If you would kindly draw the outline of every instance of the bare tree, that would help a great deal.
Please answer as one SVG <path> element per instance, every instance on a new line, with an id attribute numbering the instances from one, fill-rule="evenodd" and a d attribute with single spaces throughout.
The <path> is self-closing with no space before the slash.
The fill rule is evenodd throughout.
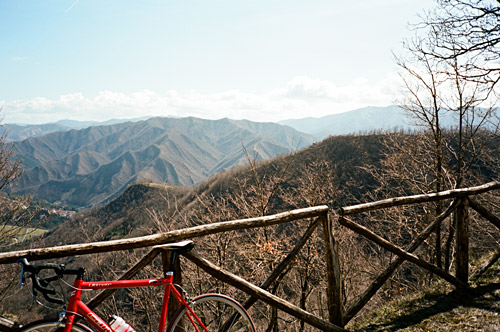
<path id="1" fill-rule="evenodd" d="M 13 196 L 6 193 L 9 186 L 21 176 L 23 172 L 21 162 L 16 160 L 13 155 L 12 145 L 6 141 L 7 133 L 5 130 L 0 137 L 0 251 L 12 250 L 14 246 L 26 245 L 33 236 L 34 230 L 34 221 L 39 209 L 32 206 L 32 200 L 30 197 L 18 196 Z M 15 283 L 16 277 L 14 276 L 17 271 L 15 266 L 3 266 L 0 271 L 0 303 L 4 301 L 7 297 L 11 295 L 10 291 Z"/>
<path id="2" fill-rule="evenodd" d="M 406 52 L 395 59 L 399 67 L 405 93 L 399 104 L 415 121 L 421 130 L 406 137 L 394 135 L 388 140 L 384 174 L 391 182 L 398 181 L 399 194 L 408 194 L 435 191 L 461 187 L 478 180 L 472 169 L 488 158 L 488 140 L 497 136 L 498 122 L 496 107 L 497 101 L 497 85 L 500 73 L 498 40 L 499 36 L 499 13 L 498 1 L 454 0 L 438 0 L 436 9 L 426 14 L 417 26 L 417 37 L 404 42 Z M 438 266 L 442 265 L 442 242 L 441 229 L 437 228 L 435 234 L 435 261 Z M 445 248 L 445 269 L 449 266 L 451 241 L 454 235 L 454 223 L 450 222 Z M 438 215 L 444 209 L 440 202 L 431 209 L 424 207 L 422 212 Z"/>
<path id="3" fill-rule="evenodd" d="M 0 242 L 2 248 L 9 248 L 15 243 L 17 235 L 23 232 L 22 227 L 30 223 L 29 215 L 26 211 L 30 205 L 30 200 L 22 197 L 14 197 L 10 196 L 5 192 L 13 181 L 21 176 L 22 172 L 21 164 L 13 158 L 12 151 L 12 147 L 6 143 L 6 132 L 0 138 L 0 198 Z"/>
<path id="4" fill-rule="evenodd" d="M 482 83 L 490 88 L 498 83 L 500 68 L 500 5 L 498 1 L 492 0 L 437 0 L 437 7 L 425 15 L 418 27 L 432 37 L 432 47 L 425 50 L 431 57 L 448 61 L 453 59 L 462 66 L 461 74 L 467 79 Z"/>

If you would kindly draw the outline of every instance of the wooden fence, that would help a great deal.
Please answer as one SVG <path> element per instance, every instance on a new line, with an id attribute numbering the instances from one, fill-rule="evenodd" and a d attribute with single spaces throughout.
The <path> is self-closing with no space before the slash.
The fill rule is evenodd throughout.
<path id="1" fill-rule="evenodd" d="M 500 183 L 492 182 L 481 186 L 428 194 L 396 198 L 341 208 L 336 211 L 329 211 L 328 205 L 294 210 L 270 216 L 214 223 L 141 237 L 99 242 L 0 253 L 0 264 L 16 263 L 19 258 L 26 257 L 30 260 L 39 260 L 148 247 L 152 247 L 151 251 L 120 278 L 130 279 L 161 253 L 163 257 L 164 267 L 168 265 L 165 244 L 223 232 L 263 227 L 296 221 L 300 222 L 313 219 L 300 239 L 289 253 L 276 267 L 263 283 L 257 286 L 232 273 L 221 268 L 194 252 L 187 253 L 185 257 L 214 277 L 247 293 L 250 297 L 243 305 L 249 309 L 258 299 L 299 319 L 323 331 L 346 331 L 343 327 L 362 309 L 384 283 L 404 261 L 409 261 L 433 273 L 461 289 L 467 289 L 469 265 L 468 258 L 468 219 L 467 208 L 472 208 L 500 229 L 500 219 L 479 204 L 472 196 L 494 190 L 500 189 Z M 327 271 L 327 301 L 329 320 L 324 320 L 267 291 L 270 287 L 295 259 L 297 255 L 313 233 L 318 227 L 322 227 Z M 348 305 L 344 302 L 338 250 L 338 244 L 333 235 L 333 223 L 337 221 L 342 225 L 366 237 L 398 256 L 373 282 L 355 302 Z M 448 208 L 438 216 L 404 249 L 398 247 L 366 228 L 352 221 L 349 216 L 361 213 L 390 207 L 452 199 Z M 457 218 L 456 242 L 457 258 L 457 267 L 455 276 L 438 267 L 431 264 L 412 254 L 434 230 L 441 223 L 455 210 Z M 95 307 L 112 294 L 114 290 L 105 290 L 89 302 L 89 307 Z M 500 258 L 500 250 L 491 260 L 479 268 L 472 277 L 476 277 Z"/>
<path id="2" fill-rule="evenodd" d="M 471 207 L 500 230 L 500 219 L 491 213 L 471 197 L 489 191 L 500 189 L 500 183 L 492 182 L 481 186 L 452 190 L 429 194 L 401 197 L 341 208 L 338 212 L 338 219 L 340 224 L 362 235 L 398 256 L 389 265 L 383 272 L 378 275 L 370 286 L 358 297 L 356 301 L 348 306 L 342 318 L 344 324 L 350 321 L 364 306 L 391 276 L 404 261 L 410 262 L 442 278 L 460 289 L 467 289 L 469 278 L 469 232 L 468 207 Z M 452 199 L 447 209 L 428 223 L 427 227 L 423 230 L 408 244 L 406 249 L 398 247 L 366 228 L 350 220 L 348 216 L 360 213 L 398 206 L 436 201 Z M 412 254 L 448 216 L 455 212 L 456 242 L 456 276 L 452 275 L 446 271 Z M 474 273 L 472 277 L 477 278 L 500 257 L 500 250 L 493 257 L 493 258 Z"/>

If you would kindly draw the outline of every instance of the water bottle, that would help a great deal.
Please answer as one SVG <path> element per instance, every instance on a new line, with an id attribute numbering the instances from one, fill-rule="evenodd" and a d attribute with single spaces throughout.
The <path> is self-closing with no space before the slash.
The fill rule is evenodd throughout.
<path id="1" fill-rule="evenodd" d="M 116 332 L 136 332 L 133 328 L 120 317 L 116 315 L 111 315 L 110 318 L 111 319 L 110 323 L 110 327 Z"/>

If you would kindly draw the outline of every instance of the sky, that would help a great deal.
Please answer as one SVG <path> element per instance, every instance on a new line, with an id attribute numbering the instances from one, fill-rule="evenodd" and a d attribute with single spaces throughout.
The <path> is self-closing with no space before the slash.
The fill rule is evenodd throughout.
<path id="1" fill-rule="evenodd" d="M 295 118 L 326 116 L 368 106 L 386 106 L 395 102 L 401 93 L 393 52 L 399 54 L 403 39 L 412 37 L 414 32 L 408 24 L 419 22 L 418 15 L 434 6 L 434 0 L 246 0 L 36 0 L 0 0 L 0 92 L 1 122 L 33 124 L 53 122 L 64 119 L 95 121 L 136 118 L 147 116 L 194 116 L 209 119 L 229 118 L 259 121 L 276 121 Z"/>

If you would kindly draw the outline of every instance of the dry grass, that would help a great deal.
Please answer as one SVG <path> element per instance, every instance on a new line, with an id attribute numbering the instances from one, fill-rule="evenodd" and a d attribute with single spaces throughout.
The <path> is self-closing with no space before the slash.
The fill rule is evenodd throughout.
<path id="1" fill-rule="evenodd" d="M 465 292 L 458 291 L 444 282 L 438 282 L 430 288 L 418 293 L 393 301 L 382 308 L 367 315 L 347 328 L 356 331 L 396 331 L 415 332 L 434 331 L 438 332 L 453 331 L 476 331 L 493 332 L 500 331 L 500 266 L 498 261 L 494 266 L 489 269 L 478 281 L 472 285 L 472 290 Z"/>
<path id="2" fill-rule="evenodd" d="M 0 237 L 8 235 L 10 239 L 11 237 L 11 242 L 17 242 L 15 243 L 23 242 L 42 235 L 48 232 L 48 230 L 36 228 L 25 227 L 13 226 L 9 225 L 5 225 L 1 227 L 0 233 Z"/>

